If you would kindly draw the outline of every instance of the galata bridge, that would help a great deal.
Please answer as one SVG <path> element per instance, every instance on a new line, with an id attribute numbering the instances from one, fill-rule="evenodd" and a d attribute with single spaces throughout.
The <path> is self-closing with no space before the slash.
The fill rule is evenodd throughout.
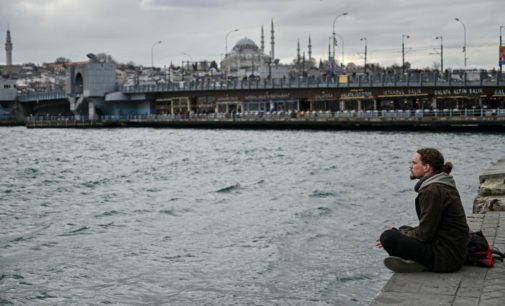
<path id="1" fill-rule="evenodd" d="M 363 76 L 345 75 L 324 77 L 302 78 L 222 80 L 206 79 L 165 84 L 124 86 L 117 85 L 115 64 L 91 62 L 70 66 L 67 71 L 66 91 L 62 92 L 44 92 L 17 97 L 18 117 L 29 127 L 91 127 L 140 126 L 242 128 L 313 128 L 322 129 L 351 128 L 436 129 L 469 130 L 486 129 L 496 131 L 505 131 L 505 79 L 485 75 L 463 75 L 445 77 L 433 72 L 412 72 L 404 74 L 392 74 L 386 73 Z"/>

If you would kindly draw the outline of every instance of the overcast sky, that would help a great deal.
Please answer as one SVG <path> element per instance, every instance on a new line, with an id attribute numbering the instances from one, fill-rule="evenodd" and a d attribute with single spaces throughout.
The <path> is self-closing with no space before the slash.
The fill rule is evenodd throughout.
<path id="1" fill-rule="evenodd" d="M 236 28 L 240 31 L 228 34 L 228 51 L 240 38 L 247 37 L 253 40 L 260 46 L 261 26 L 264 26 L 266 51 L 270 52 L 270 23 L 273 18 L 275 29 L 275 56 L 285 63 L 291 62 L 296 56 L 297 41 L 300 40 L 302 52 L 307 52 L 307 38 L 311 35 L 313 57 L 318 60 L 328 58 L 328 44 L 332 31 L 334 18 L 346 11 L 348 15 L 337 18 L 335 24 L 336 32 L 344 41 L 344 62 L 354 62 L 362 65 L 365 43 L 359 39 L 366 36 L 368 48 L 368 63 L 379 63 L 383 66 L 402 63 L 402 34 L 410 35 L 410 39 L 405 39 L 406 61 L 411 62 L 413 67 L 424 68 L 440 62 L 440 40 L 435 40 L 436 35 L 443 37 L 445 67 L 463 67 L 464 57 L 462 50 L 464 38 L 464 25 L 454 19 L 458 17 L 466 26 L 468 64 L 490 69 L 497 66 L 500 26 L 505 26 L 505 0 L 275 0 L 0 0 L 0 23 L 2 47 L 6 38 L 6 29 L 10 28 L 14 47 L 13 60 L 14 64 L 51 62 L 61 56 L 77 61 L 87 60 L 86 53 L 107 53 L 120 62 L 132 61 L 138 64 L 150 66 L 152 49 L 155 66 L 162 66 L 189 60 L 221 60 L 225 51 L 225 38 L 227 33 Z M 337 48 L 337 59 L 342 61 L 342 43 Z M 5 52 L 3 47 L 0 64 L 5 64 Z M 154 43 L 161 40 L 161 44 L 152 47 Z"/>

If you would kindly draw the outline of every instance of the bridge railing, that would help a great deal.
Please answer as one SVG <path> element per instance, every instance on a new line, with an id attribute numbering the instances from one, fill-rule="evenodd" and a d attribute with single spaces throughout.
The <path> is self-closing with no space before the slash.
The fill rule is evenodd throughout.
<path id="1" fill-rule="evenodd" d="M 486 75 L 482 74 L 477 78 L 474 76 L 470 77 L 466 74 L 460 75 L 452 75 L 442 76 L 437 73 L 422 73 L 393 74 L 383 73 L 384 74 L 361 75 L 329 76 L 309 77 L 266 79 L 244 79 L 240 80 L 236 79 L 218 80 L 207 79 L 184 81 L 173 83 L 146 85 L 120 86 L 120 91 L 127 93 L 172 92 L 183 91 L 206 91 L 223 90 L 293 88 L 355 88 L 378 87 L 445 87 L 449 86 L 458 87 L 464 86 L 469 87 L 475 86 L 476 87 L 505 85 L 505 80 L 497 76 L 493 78 Z"/>
<path id="2" fill-rule="evenodd" d="M 86 116 L 57 116 L 51 115 L 26 117 L 28 122 L 49 121 L 93 121 L 110 122 L 129 121 L 133 122 L 168 121 L 210 121 L 233 120 L 252 121 L 273 120 L 312 120 L 316 121 L 339 120 L 440 120 L 505 120 L 505 109 L 436 109 L 432 110 L 426 109 L 419 109 L 417 110 L 365 110 L 357 111 L 351 110 L 337 111 L 333 112 L 329 111 L 285 111 L 263 112 L 221 113 L 207 113 L 151 114 L 111 115 L 97 116 L 92 120 Z"/>

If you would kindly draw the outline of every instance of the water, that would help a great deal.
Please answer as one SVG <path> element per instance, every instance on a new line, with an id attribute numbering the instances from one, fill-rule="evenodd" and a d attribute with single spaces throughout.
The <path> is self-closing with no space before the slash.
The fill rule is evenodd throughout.
<path id="1" fill-rule="evenodd" d="M 468 214 L 478 190 L 478 174 L 504 155 L 505 138 L 498 134 L 449 134 L 445 133 L 266 131 L 139 129 L 83 130 L 60 129 L 34 130 L 17 128 L 0 128 L 0 304 L 43 304 L 57 305 L 80 304 L 179 305 L 367 305 L 381 289 L 392 274 L 381 264 L 386 253 L 375 248 L 374 243 L 380 232 L 392 225 L 415 223 L 413 182 L 408 179 L 408 164 L 414 149 L 423 146 L 438 146 L 455 165 L 454 174 Z"/>

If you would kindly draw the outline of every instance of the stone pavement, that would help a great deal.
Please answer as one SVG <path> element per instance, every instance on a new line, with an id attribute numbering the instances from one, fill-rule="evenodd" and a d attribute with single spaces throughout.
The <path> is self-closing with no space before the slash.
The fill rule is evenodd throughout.
<path id="1" fill-rule="evenodd" d="M 393 273 L 391 278 L 376 298 L 372 301 L 371 305 L 501 305 L 505 305 L 505 262 L 495 261 L 494 267 L 489 269 L 484 267 L 464 266 L 460 271 L 453 273 L 434 273 L 430 272 L 416 273 Z M 469 226 L 473 230 L 481 229 L 491 245 L 505 252 L 505 212 L 488 212 L 484 214 L 474 214 L 467 216 Z"/>

